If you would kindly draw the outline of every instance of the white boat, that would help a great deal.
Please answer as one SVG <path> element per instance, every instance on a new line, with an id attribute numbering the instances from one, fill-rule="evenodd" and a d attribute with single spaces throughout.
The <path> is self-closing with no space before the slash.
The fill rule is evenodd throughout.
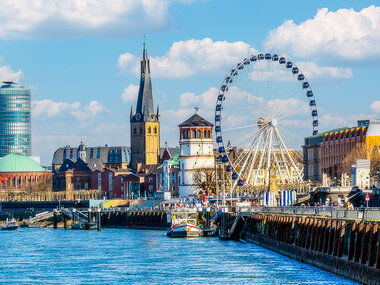
<path id="1" fill-rule="evenodd" d="M 1 230 L 17 230 L 21 227 L 20 226 L 12 217 L 12 220 L 8 220 L 8 217 L 6 221 L 6 222 L 1 228 Z"/>
<path id="2" fill-rule="evenodd" d="M 200 237 L 200 231 L 199 226 L 197 223 L 197 212 L 190 209 L 184 209 L 180 210 L 174 211 L 171 214 L 171 226 L 166 234 L 170 237 Z"/>

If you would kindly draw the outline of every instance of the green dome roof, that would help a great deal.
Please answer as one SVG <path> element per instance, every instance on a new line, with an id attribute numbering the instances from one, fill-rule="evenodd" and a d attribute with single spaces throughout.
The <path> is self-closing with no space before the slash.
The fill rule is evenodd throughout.
<path id="1" fill-rule="evenodd" d="M 31 158 L 19 153 L 12 153 L 0 159 L 0 172 L 41 172 L 45 171 L 45 169 L 41 167 L 38 163 Z"/>

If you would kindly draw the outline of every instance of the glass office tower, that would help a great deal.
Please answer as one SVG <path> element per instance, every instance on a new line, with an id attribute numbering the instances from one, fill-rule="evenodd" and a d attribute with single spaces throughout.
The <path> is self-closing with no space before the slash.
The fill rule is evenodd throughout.
<path id="1" fill-rule="evenodd" d="M 31 91 L 14 82 L 2 82 L 0 89 L 0 157 L 16 152 L 29 156 L 31 156 Z"/>

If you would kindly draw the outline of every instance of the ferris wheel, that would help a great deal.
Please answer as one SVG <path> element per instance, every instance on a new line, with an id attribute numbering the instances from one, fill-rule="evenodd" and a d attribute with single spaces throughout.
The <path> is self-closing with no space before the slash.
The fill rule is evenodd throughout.
<path id="1" fill-rule="evenodd" d="M 254 55 L 243 59 L 232 67 L 224 78 L 217 97 L 215 112 L 215 124 L 216 140 L 219 154 L 224 165 L 225 171 L 231 174 L 231 188 L 244 187 L 252 187 L 269 184 L 269 180 L 275 177 L 278 184 L 290 184 L 303 181 L 303 157 L 301 147 L 304 137 L 318 134 L 318 113 L 316 101 L 310 85 L 302 71 L 291 61 L 285 57 L 274 54 L 267 53 Z"/>

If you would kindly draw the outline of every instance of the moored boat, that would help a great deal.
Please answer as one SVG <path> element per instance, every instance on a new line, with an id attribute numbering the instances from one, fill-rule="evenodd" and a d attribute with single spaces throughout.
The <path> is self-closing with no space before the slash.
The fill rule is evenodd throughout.
<path id="1" fill-rule="evenodd" d="M 199 226 L 197 223 L 197 213 L 190 209 L 182 209 L 171 213 L 171 226 L 166 234 L 170 237 L 200 237 L 200 232 Z"/>
<path id="2" fill-rule="evenodd" d="M 17 230 L 21 227 L 20 226 L 12 217 L 12 220 L 9 220 L 7 219 L 5 224 L 1 227 L 1 230 Z"/>

